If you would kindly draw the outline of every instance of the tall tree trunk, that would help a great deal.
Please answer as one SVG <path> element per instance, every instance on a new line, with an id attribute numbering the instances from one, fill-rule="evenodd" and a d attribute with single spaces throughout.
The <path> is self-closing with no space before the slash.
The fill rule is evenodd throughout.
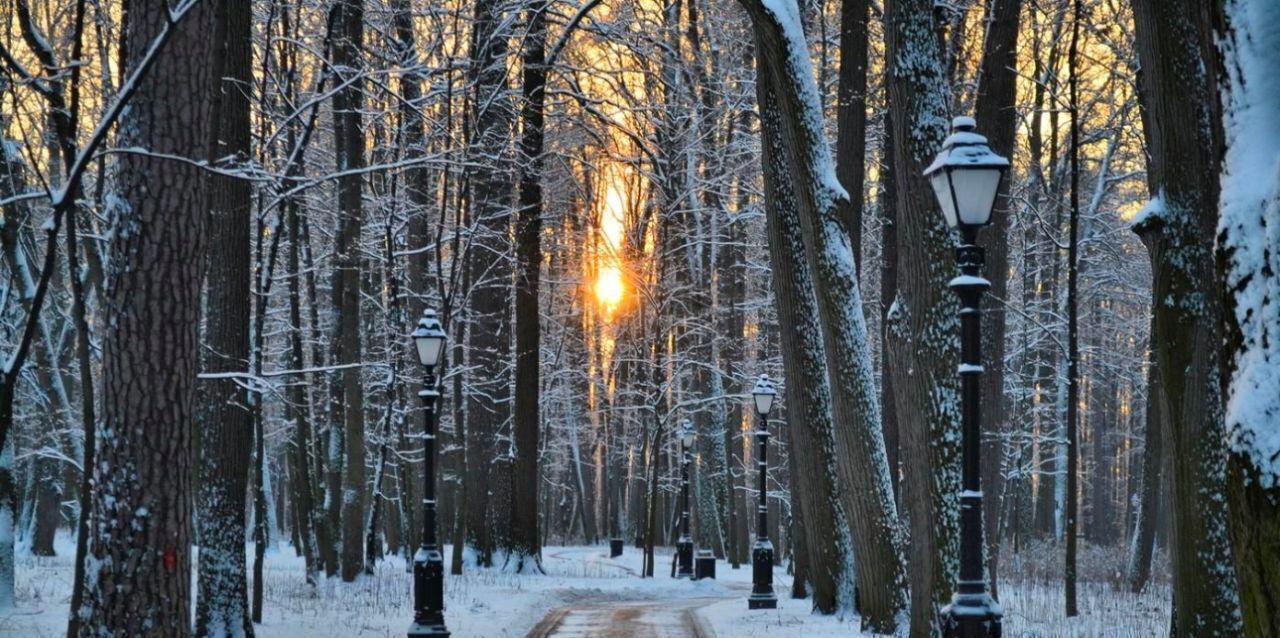
<path id="1" fill-rule="evenodd" d="M 12 370 L 0 376 L 0 425 L 3 429 L 0 445 L 0 610 L 14 607 L 15 583 L 15 543 L 18 526 L 17 513 L 17 487 L 14 475 L 13 442 L 14 405 L 15 391 L 20 375 Z M 26 190 L 22 172 L 24 164 L 19 155 L 10 151 L 14 146 L 0 143 L 0 196 L 9 197 Z M 30 214 L 26 207 L 8 203 L 2 210 L 6 222 L 0 231 L 4 256 L 13 265 L 21 253 L 17 248 L 18 219 L 24 219 Z M 7 365 L 15 366 L 23 362 L 11 361 Z"/>
<path id="2" fill-rule="evenodd" d="M 34 479 L 33 488 L 26 495 L 28 501 L 32 506 L 32 515 L 27 535 L 27 542 L 32 556 L 51 557 L 56 555 L 53 543 L 57 527 L 61 518 L 60 511 L 64 492 L 59 463 L 56 458 L 41 454 L 31 460 L 31 471 Z M 47 426 L 45 438 L 49 446 L 56 450 L 58 445 L 57 437 L 53 435 L 59 425 L 52 415 L 47 415 L 45 425 Z"/>
<path id="3" fill-rule="evenodd" d="M 1206 291 L 1218 277 L 1213 254 L 1219 189 L 1217 180 L 1204 177 L 1218 175 L 1222 133 L 1209 4 L 1180 0 L 1139 0 L 1134 3 L 1135 41 L 1142 69 L 1139 95 L 1147 122 L 1149 162 L 1148 173 L 1154 200 L 1134 225 L 1152 256 L 1155 355 L 1166 402 L 1162 411 L 1169 418 L 1173 528 L 1171 553 L 1175 605 L 1173 629 L 1178 636 L 1240 636 L 1243 630 L 1228 532 L 1220 354 L 1222 309 L 1220 296 Z"/>
<path id="4" fill-rule="evenodd" d="M 351 366 L 337 372 L 336 411 L 330 415 L 332 428 L 341 429 L 342 459 L 341 493 L 331 493 L 329 498 L 341 500 L 329 506 L 340 508 L 340 526 L 333 527 L 333 533 L 340 536 L 341 579 L 350 583 L 364 569 L 364 541 L 365 482 L 364 397 L 361 367 L 357 366 L 362 360 L 361 282 L 362 262 L 359 246 L 363 221 L 362 206 L 363 176 L 356 172 L 338 178 L 338 200 L 339 214 L 333 289 L 334 307 L 337 313 L 334 364 Z M 340 79 L 351 83 L 334 94 L 333 107 L 337 128 L 338 170 L 357 171 L 364 167 L 365 140 L 362 127 L 363 81 L 351 79 L 364 72 L 361 60 L 364 22 L 363 0 L 340 0 L 338 18 L 339 34 L 334 45 L 334 63 Z"/>
<path id="5" fill-rule="evenodd" d="M 80 274 L 77 220 L 74 214 L 68 217 L 66 229 L 67 238 L 68 272 L 72 274 L 73 307 L 72 311 L 76 332 L 76 351 L 79 374 L 83 431 L 83 453 L 80 489 L 78 500 L 80 508 L 77 524 L 77 543 L 75 559 L 75 570 L 70 609 L 79 610 L 83 598 L 85 583 L 85 561 L 88 549 L 89 526 L 92 514 L 93 492 L 93 469 L 96 465 L 96 449 L 97 423 L 94 386 L 92 372 L 90 336 L 85 299 L 84 281 Z M 70 613 L 67 634 L 68 638 L 77 638 L 81 621 L 79 613 Z"/>
<path id="6" fill-rule="evenodd" d="M 243 389 L 243 379 L 219 378 L 201 381 L 201 439 L 198 531 L 200 544 L 195 634 L 201 636 L 253 635 L 246 598 L 247 588 L 244 544 L 246 501 L 250 456 L 254 438 L 249 393 Z M 203 355 L 203 372 L 238 374 L 249 372 L 250 340 L 250 252 L 252 195 L 248 181 L 222 174 L 210 176 L 206 309 Z M 238 166 L 250 159 L 249 93 L 251 54 L 251 11 L 246 0 L 218 0 L 214 46 L 218 48 L 213 88 L 216 93 L 210 145 L 214 161 Z"/>
<path id="7" fill-rule="evenodd" d="M 737 183 L 738 201 L 735 206 L 736 214 L 727 221 L 725 232 L 727 245 L 718 252 L 717 283 L 720 287 L 718 298 L 721 306 L 718 328 L 723 345 L 720 349 L 719 369 L 729 371 L 729 382 L 734 385 L 744 382 L 745 372 L 742 368 L 746 357 L 745 338 L 746 313 L 744 307 L 747 277 L 744 249 L 741 244 L 746 232 L 746 223 L 740 214 L 747 209 L 746 190 Z M 729 450 L 726 481 L 729 489 L 729 561 L 735 568 L 747 561 L 750 547 L 748 525 L 752 510 L 747 505 L 746 491 L 747 479 L 746 446 L 750 438 L 744 436 L 744 415 L 742 401 L 729 402 L 725 429 L 726 445 Z M 734 115 L 731 132 L 725 145 L 730 146 L 735 136 L 732 132 L 746 129 L 744 112 Z"/>
<path id="8" fill-rule="evenodd" d="M 146 149 L 154 154 L 128 154 L 118 157 L 112 209 L 116 222 L 104 302 L 105 330 L 103 336 L 102 422 L 90 544 L 89 574 L 82 609 L 81 636 L 123 635 L 180 638 L 190 635 L 190 550 L 192 538 L 192 446 L 205 217 L 195 213 L 205 208 L 205 178 L 195 164 L 163 158 L 168 155 L 203 161 L 208 144 L 211 42 L 213 3 L 199 3 L 174 25 L 167 0 L 133 0 L 124 20 L 130 43 L 126 67 L 137 70 L 150 51 L 149 44 L 166 29 L 176 30 L 142 79 L 128 110 L 121 116 L 117 144 Z"/>
<path id="9" fill-rule="evenodd" d="M 804 253 L 790 158 L 783 141 L 784 115 L 778 110 L 783 91 L 776 71 L 767 69 L 768 60 L 760 58 L 756 93 L 762 125 L 762 161 L 765 177 L 765 201 L 769 251 L 776 308 L 780 322 L 791 329 L 781 331 L 781 350 L 787 389 L 785 395 L 791 450 L 799 466 L 811 469 L 792 476 L 792 491 L 803 527 L 814 609 L 824 613 L 834 613 L 841 605 L 853 603 L 839 598 L 853 582 L 851 547 L 838 475 L 831 393 L 827 378 L 827 363 L 812 278 Z M 766 46 L 765 38 L 777 38 L 758 26 L 755 30 L 757 49 Z"/>
<path id="10" fill-rule="evenodd" d="M 541 573 L 538 503 L 539 484 L 540 392 L 540 357 L 541 339 L 539 293 L 542 258 L 542 169 L 544 110 L 546 78 L 547 0 L 538 0 L 527 9 L 528 27 L 522 58 L 523 80 L 521 163 L 517 225 L 517 275 L 515 297 L 515 391 L 513 408 L 515 451 L 514 468 L 514 502 L 509 561 L 515 561 L 511 567 L 517 572 Z"/>
<path id="11" fill-rule="evenodd" d="M 396 0 L 392 2 L 398 59 L 401 67 L 399 113 L 399 134 L 405 161 L 421 160 L 427 153 L 425 120 L 420 109 L 425 79 L 416 43 L 411 0 Z M 428 216 L 432 193 L 429 168 L 425 166 L 416 166 L 405 171 L 403 186 L 408 204 L 405 251 L 411 256 L 404 260 L 406 275 L 407 317 L 410 323 L 416 321 L 425 310 L 430 291 L 427 250 L 432 247 Z M 409 462 L 403 452 L 399 459 L 398 477 L 402 489 L 400 502 L 404 513 L 405 546 L 412 549 L 418 547 L 422 513 L 412 497 L 421 488 L 421 467 Z M 411 406 L 403 424 L 420 422 L 420 418 L 409 416 L 421 412 L 417 406 Z M 412 384 L 414 375 L 406 375 L 405 383 Z M 449 520 L 442 507 L 440 521 Z"/>
<path id="12" fill-rule="evenodd" d="M 848 197 L 838 202 L 839 215 L 848 233 L 858 274 L 862 272 L 862 220 L 864 208 L 864 186 L 866 154 L 866 119 L 867 69 L 869 41 L 867 0 L 841 0 L 839 41 L 840 61 L 838 81 L 836 171 L 839 181 L 848 193 Z"/>
<path id="13" fill-rule="evenodd" d="M 1079 251 L 1079 153 L 1080 130 L 1078 91 L 1079 67 L 1077 63 L 1081 14 L 1081 0 L 1074 0 L 1069 58 L 1070 150 L 1071 175 L 1070 212 L 1068 240 L 1066 305 L 1068 326 L 1066 361 L 1066 445 L 1065 548 L 1064 589 L 1065 615 L 1071 617 L 1078 615 L 1077 588 L 1077 554 L 1079 459 L 1079 420 L 1079 300 L 1078 295 Z"/>
<path id="14" fill-rule="evenodd" d="M 1002 302 L 1007 298 L 1009 270 L 1009 230 L 1016 205 L 1008 193 L 1010 180 L 1002 180 L 1002 188 L 991 224 L 979 237 L 979 244 L 985 248 L 985 275 L 992 285 L 987 294 L 997 302 L 988 305 L 983 314 L 983 357 L 981 429 L 983 433 L 982 457 L 985 461 L 982 472 L 985 541 L 987 548 L 987 573 L 992 596 L 998 599 L 1001 515 L 1006 488 L 1004 479 L 1005 455 L 1004 436 L 1007 408 L 1005 396 L 1005 352 L 1006 314 Z M 1005 157 L 1014 158 L 1018 115 L 1015 102 L 1017 78 L 1017 47 L 1022 0 L 991 0 L 987 14 L 988 23 L 975 102 L 975 119 L 993 151 Z"/>
<path id="15" fill-rule="evenodd" d="M 497 442 L 499 431 L 510 415 L 510 328 L 511 320 L 510 208 L 508 200 L 511 188 L 506 146 L 511 130 L 511 113 L 506 84 L 507 35 L 504 26 L 503 4 L 497 0 L 476 0 L 470 78 L 473 87 L 470 141 L 475 161 L 470 177 L 470 206 L 475 221 L 472 240 L 467 255 L 471 279 L 467 344 L 471 376 L 471 390 L 466 396 L 466 439 L 467 473 L 464 481 L 467 512 L 467 545 L 474 550 L 478 564 L 489 567 L 497 540 L 505 536 L 511 512 L 490 505 L 490 493 L 500 494 L 502 486 L 495 465 L 499 456 L 506 456 L 507 450 Z"/>
<path id="16" fill-rule="evenodd" d="M 1126 577 L 1129 591 L 1134 593 L 1143 592 L 1151 575 L 1151 568 L 1162 489 L 1162 471 L 1167 425 L 1161 410 L 1167 399 L 1161 396 L 1160 377 L 1156 369 L 1156 365 L 1153 360 L 1148 372 L 1147 397 L 1141 488 L 1139 494 L 1138 512 L 1135 517 Z M 1152 343 L 1156 334 L 1151 330 Z"/>
<path id="17" fill-rule="evenodd" d="M 1218 245 L 1224 303 L 1226 372 L 1222 377 L 1223 395 L 1227 401 L 1228 497 L 1231 509 L 1231 533 L 1244 620 L 1244 635 L 1250 638 L 1280 637 L 1280 465 L 1280 443 L 1275 434 L 1280 428 L 1280 254 L 1280 179 L 1274 170 L 1280 154 L 1280 136 L 1270 118 L 1280 106 L 1275 74 L 1280 62 L 1280 7 L 1270 1 L 1227 0 L 1220 24 L 1219 40 L 1226 64 L 1225 120 L 1227 133 Z"/>
<path id="18" fill-rule="evenodd" d="M 893 375 L 889 373 L 891 354 L 890 316 L 893 301 L 896 297 L 899 266 L 897 246 L 897 179 L 894 156 L 896 147 L 892 127 L 886 124 L 882 152 L 880 205 L 881 209 L 881 238 L 882 254 L 880 278 L 880 293 L 881 403 L 882 419 L 881 430 L 884 438 L 891 485 L 896 503 L 902 508 L 900 457 L 900 432 L 897 416 L 897 405 L 894 395 Z M 891 102 L 891 96 L 886 96 L 886 100 Z"/>
<path id="19" fill-rule="evenodd" d="M 822 128 L 822 117 L 803 34 L 792 28 L 799 23 L 799 10 L 792 3 L 772 7 L 747 2 L 756 35 L 759 75 L 768 75 L 776 101 L 777 130 L 764 132 L 779 136 L 775 143 L 784 156 L 771 159 L 784 162 L 791 172 L 776 176 L 796 184 L 788 194 L 800 227 L 808 269 L 812 273 L 827 368 L 830 375 L 837 475 L 842 488 L 838 494 L 848 517 L 857 558 L 857 596 L 860 614 L 866 627 L 881 633 L 893 633 L 899 611 L 906 605 L 906 584 L 897 517 L 882 435 L 879 405 L 853 252 L 838 208 L 848 197 L 830 170 L 830 156 Z M 774 13 L 789 11 L 791 16 Z"/>
<path id="20" fill-rule="evenodd" d="M 321 569 L 317 531 L 323 524 L 321 513 L 315 504 L 311 454 L 313 445 L 311 401 L 306 382 L 309 377 L 305 376 L 289 385 L 289 400 L 286 405 L 286 418 L 294 423 L 293 442 L 293 504 L 297 511 L 298 531 L 306 572 L 306 582 L 314 587 Z M 288 258 L 289 286 L 289 366 L 296 371 L 305 368 L 303 348 L 300 289 L 301 272 L 300 255 L 301 234 L 297 204 L 289 201 L 286 205 L 288 218 L 289 248 Z"/>
<path id="21" fill-rule="evenodd" d="M 946 286 L 954 274 L 951 233 L 932 199 L 932 192 L 921 172 L 940 148 L 946 134 L 947 79 L 935 33 L 930 0 L 894 0 L 886 10 L 887 65 L 895 70 L 888 81 L 891 126 L 895 147 L 893 171 L 896 179 L 897 245 L 900 272 L 898 290 L 890 316 L 890 345 L 889 371 L 892 376 L 901 437 L 904 478 L 903 498 L 910 523 L 909 579 L 911 586 L 911 636 L 924 637 L 938 633 L 935 610 L 950 601 L 958 554 L 959 450 L 952 442 L 959 439 L 958 388 L 955 372 L 958 362 L 955 296 Z"/>

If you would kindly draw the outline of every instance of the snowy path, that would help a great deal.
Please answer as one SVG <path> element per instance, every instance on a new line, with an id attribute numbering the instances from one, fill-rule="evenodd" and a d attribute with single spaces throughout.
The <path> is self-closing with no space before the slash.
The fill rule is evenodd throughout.
<path id="1" fill-rule="evenodd" d="M 530 631 L 526 638 L 714 638 L 715 633 L 697 613 L 698 609 L 735 598 L 735 595 L 703 596 L 685 599 L 641 600 L 595 600 L 586 599 L 553 610 Z M 563 561 L 588 565 L 596 569 L 614 570 L 621 575 L 637 576 L 635 570 L 605 557 L 596 550 L 584 552 L 577 547 L 548 553 L 543 561 Z"/>
<path id="2" fill-rule="evenodd" d="M 726 600 L 722 598 L 698 598 L 680 601 L 667 601 L 622 602 L 576 605 L 555 609 L 536 626 L 525 638 L 714 638 L 714 634 L 697 615 L 696 609 Z"/>

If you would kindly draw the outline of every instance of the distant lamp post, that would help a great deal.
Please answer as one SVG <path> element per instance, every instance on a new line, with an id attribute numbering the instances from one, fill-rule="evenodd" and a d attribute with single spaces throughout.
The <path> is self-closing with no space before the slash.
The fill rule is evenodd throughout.
<path id="1" fill-rule="evenodd" d="M 773 589 L 773 574 L 774 552 L 768 533 L 767 476 L 768 417 L 776 395 L 774 385 L 767 375 L 761 374 L 752 391 L 758 423 L 755 435 L 758 446 L 757 462 L 758 476 L 757 536 L 752 552 L 753 590 L 748 600 L 750 609 L 773 609 L 777 607 L 777 598 Z"/>
<path id="2" fill-rule="evenodd" d="M 958 583 L 951 602 L 941 611 L 944 634 L 947 638 L 1001 638 L 1002 609 L 989 593 L 984 575 L 984 541 L 983 537 L 980 447 L 980 378 L 982 373 L 980 304 L 982 295 L 991 285 L 980 275 L 985 251 L 976 244 L 977 231 L 990 222 L 1001 178 L 1010 165 L 1007 159 L 994 153 L 984 137 L 975 132 L 976 124 L 972 117 L 957 117 L 953 122 L 953 131 L 935 160 L 925 171 L 949 225 L 960 233 L 960 244 L 956 251 L 956 258 L 961 274 L 948 284 L 961 300 L 961 361 L 958 372 L 961 380 L 963 488 L 960 494 L 960 533 L 961 547 Z"/>
<path id="3" fill-rule="evenodd" d="M 689 469 L 691 457 L 691 451 L 695 441 L 695 434 L 691 420 L 685 419 L 682 424 L 679 440 L 681 448 L 681 479 L 682 497 L 681 534 L 677 542 L 677 551 L 678 569 L 676 577 L 693 579 L 693 544 L 690 534 Z"/>
<path id="4" fill-rule="evenodd" d="M 414 557 L 414 619 L 407 634 L 411 638 L 448 638 L 451 634 L 446 627 L 443 612 L 443 560 L 437 541 L 435 479 L 436 403 L 439 397 L 435 368 L 439 363 L 446 337 L 434 309 L 427 309 L 411 334 L 420 363 L 425 367 L 424 387 L 418 394 L 423 401 L 425 414 L 424 435 L 425 450 L 422 542 Z"/>

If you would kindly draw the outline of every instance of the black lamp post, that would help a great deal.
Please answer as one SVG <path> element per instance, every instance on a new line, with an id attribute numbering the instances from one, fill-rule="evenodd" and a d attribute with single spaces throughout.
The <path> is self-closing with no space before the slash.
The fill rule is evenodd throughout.
<path id="1" fill-rule="evenodd" d="M 773 609 L 777 607 L 777 599 L 772 586 L 773 576 L 774 552 L 768 533 L 767 480 L 767 448 L 769 437 L 767 418 L 772 406 L 776 393 L 772 382 L 767 375 L 762 374 L 753 388 L 752 393 L 758 419 L 758 425 L 755 435 L 758 446 L 757 464 L 758 472 L 757 538 L 752 551 L 753 589 L 748 601 L 750 609 Z"/>
<path id="2" fill-rule="evenodd" d="M 690 533 L 689 474 L 690 454 L 695 438 L 692 422 L 687 419 L 683 421 L 679 440 L 681 445 L 681 464 L 682 474 L 681 478 L 682 496 L 681 534 L 677 542 L 677 549 L 678 569 L 676 577 L 693 579 L 693 544 Z"/>
<path id="3" fill-rule="evenodd" d="M 981 335 L 980 304 L 982 295 L 991 285 L 980 275 L 985 251 L 976 244 L 977 231 L 990 222 L 1002 175 L 1009 167 L 1009 160 L 994 153 L 987 144 L 987 139 L 975 132 L 976 124 L 972 117 L 957 117 L 940 153 L 924 174 L 930 181 L 948 224 L 959 232 L 960 242 L 955 254 L 961 274 L 949 283 L 960 299 L 961 341 L 961 361 L 958 372 L 961 380 L 962 431 L 962 490 L 960 494 L 960 563 L 957 587 L 951 602 L 941 611 L 944 634 L 947 638 L 1001 638 L 1002 609 L 989 593 L 984 575 L 984 552 L 980 458 L 980 421 Z"/>
<path id="4" fill-rule="evenodd" d="M 435 481 L 436 402 L 439 397 L 434 369 L 440 359 L 446 336 L 433 309 L 427 309 L 411 335 L 421 364 L 425 367 L 424 389 L 418 393 L 423 402 L 425 415 L 424 434 L 425 451 L 422 542 L 414 557 L 414 619 L 408 631 L 409 638 L 448 638 L 450 634 L 446 627 L 443 615 L 443 560 L 437 541 Z"/>

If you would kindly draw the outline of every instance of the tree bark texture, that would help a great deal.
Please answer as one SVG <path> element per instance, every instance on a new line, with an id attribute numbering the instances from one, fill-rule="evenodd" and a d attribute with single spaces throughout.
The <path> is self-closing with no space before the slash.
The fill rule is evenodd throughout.
<path id="1" fill-rule="evenodd" d="M 818 305 L 808 264 L 801 256 L 804 251 L 790 161 L 782 136 L 783 114 L 777 109 L 781 91 L 774 72 L 764 70 L 767 63 L 761 60 L 757 94 L 762 126 L 762 151 L 770 261 L 776 307 L 780 322 L 789 328 L 781 331 L 781 349 L 787 389 L 785 395 L 791 450 L 799 466 L 807 469 L 792 476 L 794 504 L 805 524 L 801 530 L 813 593 L 813 608 L 823 613 L 834 613 L 840 605 L 852 603 L 839 597 L 852 582 L 852 555 L 836 457 L 835 436 L 821 327 L 818 321 Z M 756 47 L 763 47 L 766 34 L 756 28 Z"/>
<path id="2" fill-rule="evenodd" d="M 512 189 L 506 146 L 512 127 L 512 115 L 505 81 L 507 45 L 502 4 L 496 0 L 476 1 L 470 79 L 473 85 L 471 142 L 477 165 L 470 171 L 470 207 L 475 224 L 467 255 L 471 284 L 467 344 L 471 376 L 466 397 L 466 466 L 465 488 L 467 545 L 474 549 L 478 564 L 490 566 L 493 552 L 509 525 L 510 511 L 490 506 L 490 492 L 501 492 L 495 465 L 499 456 L 506 456 L 507 450 L 497 442 L 500 429 L 508 423 L 511 412 L 510 350 L 511 334 L 510 193 Z"/>
<path id="3" fill-rule="evenodd" d="M 866 120 L 867 74 L 869 41 L 867 0 L 841 0 L 839 47 L 840 51 L 840 64 L 838 73 L 836 167 L 837 177 L 849 195 L 838 203 L 839 213 L 849 236 L 858 272 L 862 272 L 861 246 L 864 205 L 864 184 L 866 169 Z"/>
<path id="4" fill-rule="evenodd" d="M 545 52 L 547 35 L 546 0 L 540 0 L 528 9 L 528 27 L 522 59 L 523 85 L 521 156 L 523 166 L 519 187 L 519 208 L 517 218 L 517 276 L 515 296 L 515 340 L 516 354 L 513 417 L 515 448 L 514 467 L 514 498 L 511 527 L 511 567 L 518 572 L 541 573 L 538 503 L 539 475 L 541 330 L 539 304 L 539 293 L 542 262 L 542 169 L 545 85 L 546 81 Z"/>
<path id="5" fill-rule="evenodd" d="M 245 523 L 246 490 L 254 434 L 248 394 L 239 379 L 223 378 L 200 381 L 201 416 L 198 518 L 200 543 L 195 634 L 201 636 L 254 635 L 246 603 Z M 250 251 L 252 198 L 249 181 L 224 175 L 209 176 L 209 220 L 204 347 L 200 348 L 205 373 L 244 373 L 249 371 L 251 280 Z M 214 101 L 209 144 L 215 161 L 230 160 L 238 165 L 250 158 L 249 93 L 251 53 L 251 10 L 246 0 L 216 0 Z"/>
<path id="6" fill-rule="evenodd" d="M 142 154 L 118 156 L 111 209 L 115 222 L 103 315 L 111 318 L 103 332 L 102 412 L 85 599 L 79 612 L 86 620 L 79 630 L 85 638 L 106 635 L 180 638 L 190 635 L 190 550 L 192 539 L 192 458 L 201 274 L 204 263 L 205 178 L 193 164 Z M 119 125 L 117 144 L 171 155 L 201 160 L 208 141 L 211 43 L 213 3 L 199 3 L 174 27 L 175 33 L 143 79 Z M 164 28 L 171 12 L 167 0 L 134 0 L 126 13 L 125 28 L 129 38 L 128 68 L 137 68 L 151 43 Z"/>
<path id="7" fill-rule="evenodd" d="M 953 579 L 958 567 L 959 415 L 957 370 L 959 329 L 956 298 L 946 285 L 955 274 L 953 240 L 922 173 L 942 145 L 948 126 L 946 115 L 947 80 L 932 18 L 932 3 L 927 0 L 892 0 L 885 9 L 888 80 L 896 185 L 898 288 L 889 317 L 889 372 L 892 378 L 900 430 L 904 501 L 910 523 L 909 578 L 911 589 L 911 636 L 921 638 L 938 633 L 936 609 L 950 601 Z"/>
<path id="8" fill-rule="evenodd" d="M 1275 76 L 1280 60 L 1280 7 L 1272 2 L 1226 0 L 1215 20 L 1223 62 L 1225 150 L 1217 244 L 1225 322 L 1223 396 L 1227 402 L 1226 431 L 1229 450 L 1227 472 L 1232 539 L 1246 638 L 1274 638 L 1280 635 L 1280 470 L 1278 445 L 1267 436 L 1280 428 L 1280 264 L 1280 178 L 1273 169 L 1280 154 L 1280 135 L 1270 118 L 1280 106 Z M 1258 171 L 1271 169 L 1265 180 Z"/>
<path id="9" fill-rule="evenodd" d="M 330 503 L 330 507 L 340 507 L 340 526 L 333 527 L 332 533 L 339 536 L 341 575 L 344 581 L 351 582 L 364 569 L 364 517 L 366 497 L 364 423 L 364 397 L 361 367 L 355 366 L 339 370 L 336 375 L 338 386 L 334 391 L 336 402 L 329 427 L 341 429 L 342 476 L 340 493 L 331 493 L 329 498 L 341 498 L 340 503 Z M 339 223 L 335 247 L 336 257 L 332 290 L 336 315 L 333 365 L 354 365 L 362 362 L 361 280 L 362 262 L 359 246 L 363 223 L 362 202 L 363 176 L 356 172 L 338 178 Z M 363 81 L 357 80 L 334 93 L 333 107 L 337 130 L 338 170 L 357 170 L 364 167 L 365 138 L 362 129 Z M 363 72 L 362 45 L 364 22 L 363 0 L 339 0 L 337 21 L 339 34 L 334 43 L 334 63 L 341 83 Z"/>
<path id="10" fill-rule="evenodd" d="M 1144 590 L 1150 579 L 1159 509 L 1164 488 L 1162 472 L 1167 424 L 1161 411 L 1167 400 L 1161 396 L 1160 379 L 1153 361 L 1148 372 L 1147 400 L 1142 472 L 1138 511 L 1135 517 L 1126 577 L 1130 592 L 1137 593 Z"/>
<path id="11" fill-rule="evenodd" d="M 857 594 L 859 611 L 867 628 L 891 634 L 906 600 L 906 583 L 896 511 L 882 435 L 879 403 L 852 247 L 839 211 L 848 196 L 830 173 L 830 154 L 823 134 L 816 87 L 809 64 L 802 34 L 788 32 L 787 25 L 799 24 L 761 4 L 745 3 L 755 26 L 759 74 L 768 76 L 775 93 L 778 123 L 776 144 L 783 155 L 770 158 L 790 168 L 784 177 L 794 184 L 789 201 L 801 230 L 804 254 L 815 290 L 823 346 L 832 389 L 831 402 L 839 492 L 851 529 L 857 560 Z"/>
<path id="12" fill-rule="evenodd" d="M 1067 317 L 1066 388 L 1065 424 L 1067 440 L 1064 524 L 1065 565 L 1064 574 L 1065 616 L 1070 617 L 1078 615 L 1077 586 L 1077 548 L 1078 544 L 1080 427 L 1079 314 L 1078 278 L 1079 270 L 1079 144 L 1078 57 L 1080 25 L 1082 13 L 1080 0 L 1074 0 L 1069 56 L 1070 160 L 1071 181 L 1067 265 L 1067 288 L 1065 300 Z"/>
<path id="13" fill-rule="evenodd" d="M 1183 0 L 1169 1 L 1138 0 L 1134 2 L 1135 40 L 1142 69 L 1139 94 L 1148 131 L 1149 181 L 1158 205 L 1134 226 L 1151 254 L 1153 277 L 1154 351 L 1166 402 L 1162 410 L 1169 420 L 1173 527 L 1171 554 L 1175 605 L 1173 627 L 1178 636 L 1240 636 L 1242 629 L 1228 529 L 1220 351 L 1222 309 L 1220 296 L 1207 292 L 1218 275 L 1213 253 L 1219 191 L 1217 179 L 1204 179 L 1219 174 L 1222 138 L 1210 5 Z"/>

